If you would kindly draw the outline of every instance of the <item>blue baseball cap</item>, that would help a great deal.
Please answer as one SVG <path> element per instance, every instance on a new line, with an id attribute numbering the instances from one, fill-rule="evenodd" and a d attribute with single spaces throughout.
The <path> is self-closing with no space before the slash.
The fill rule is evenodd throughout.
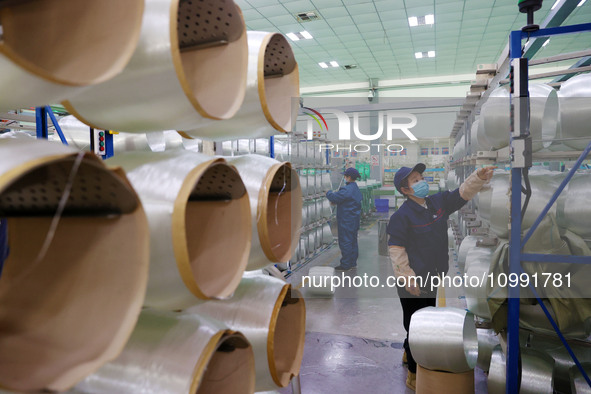
<path id="1" fill-rule="evenodd" d="M 360 178 L 360 174 L 357 169 L 350 167 L 352 168 L 347 168 L 342 174 L 350 177 L 354 180 Z"/>
<path id="2" fill-rule="evenodd" d="M 413 168 L 405 167 L 401 167 L 396 173 L 394 179 L 394 184 L 397 190 L 402 194 L 401 188 L 401 184 L 403 180 L 407 178 L 414 170 L 420 174 L 421 174 L 425 171 L 426 167 L 424 163 L 417 163 Z"/>

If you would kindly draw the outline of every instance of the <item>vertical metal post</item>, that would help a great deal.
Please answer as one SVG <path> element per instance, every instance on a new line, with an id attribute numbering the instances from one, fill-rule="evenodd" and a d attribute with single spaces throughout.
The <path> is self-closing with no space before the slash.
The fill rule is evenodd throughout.
<path id="1" fill-rule="evenodd" d="M 109 130 L 105 130 L 105 154 L 102 159 L 107 159 L 113 156 L 114 155 L 113 140 L 113 135 Z"/>
<path id="2" fill-rule="evenodd" d="M 292 394 L 301 394 L 301 384 L 300 377 L 301 376 L 297 375 L 292 378 L 291 382 Z"/>
<path id="3" fill-rule="evenodd" d="M 38 139 L 48 139 L 48 129 L 47 112 L 46 107 L 36 107 L 35 111 L 36 115 L 36 135 Z"/>
<path id="4" fill-rule="evenodd" d="M 519 393 L 520 379 L 519 354 L 520 354 L 519 335 L 519 320 L 520 312 L 519 287 L 509 287 L 508 312 L 506 372 L 506 394 Z M 521 191 L 522 185 L 521 168 L 511 168 L 511 214 L 510 218 L 511 222 L 510 235 L 509 260 L 509 274 L 515 274 L 519 275 L 521 259 Z M 521 57 L 521 44 L 522 36 L 521 31 L 512 31 L 510 35 L 510 58 L 512 59 Z M 511 137 L 510 142 L 512 146 L 513 139 Z M 513 123 L 513 116 L 511 120 Z"/>
<path id="5" fill-rule="evenodd" d="M 274 136 L 270 136 L 269 139 L 269 150 L 270 158 L 275 158 L 275 151 L 274 140 Z"/>

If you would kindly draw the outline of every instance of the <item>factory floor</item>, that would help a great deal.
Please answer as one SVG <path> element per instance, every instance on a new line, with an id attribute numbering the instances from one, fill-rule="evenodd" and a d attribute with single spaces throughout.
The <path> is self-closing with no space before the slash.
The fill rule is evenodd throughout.
<path id="1" fill-rule="evenodd" d="M 401 363 L 405 333 L 402 323 L 402 310 L 395 288 L 353 288 L 337 287 L 333 297 L 322 297 L 306 295 L 306 289 L 302 287 L 302 277 L 314 266 L 335 266 L 339 264 L 340 252 L 336 244 L 290 276 L 288 280 L 295 288 L 300 288 L 306 297 L 307 322 L 304 354 L 300 375 L 301 392 L 305 394 L 412 393 L 405 385 L 407 370 Z M 363 220 L 359 234 L 359 256 L 357 269 L 346 272 L 344 276 L 378 276 L 382 282 L 393 273 L 389 258 L 378 254 L 378 219 L 388 219 L 392 212 L 373 215 Z M 444 297 L 438 299 L 437 304 L 465 308 L 465 301 L 457 289 L 446 289 Z M 486 378 L 481 370 L 476 369 L 475 393 L 487 393 Z M 450 275 L 458 270 L 454 256 L 450 256 Z M 292 387 L 280 390 L 280 394 L 292 394 Z"/>

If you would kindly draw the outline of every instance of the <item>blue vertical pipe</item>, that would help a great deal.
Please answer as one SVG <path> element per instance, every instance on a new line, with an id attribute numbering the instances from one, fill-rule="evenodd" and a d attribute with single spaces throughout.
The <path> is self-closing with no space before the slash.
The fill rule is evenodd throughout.
<path id="1" fill-rule="evenodd" d="M 274 140 L 274 136 L 270 136 L 269 141 L 270 150 L 269 148 L 270 155 L 270 158 L 275 158 L 275 153 Z"/>
<path id="2" fill-rule="evenodd" d="M 45 109 L 47 114 L 50 118 L 61 141 L 64 145 L 69 145 L 59 125 L 54 113 L 50 106 L 45 106 Z"/>
<path id="3" fill-rule="evenodd" d="M 519 344 L 519 318 L 520 312 L 519 287 L 509 287 L 507 336 L 506 389 L 506 394 L 514 394 L 519 392 L 520 379 L 519 378 L 519 355 L 520 351 Z M 520 271 L 521 255 L 521 185 L 522 181 L 520 168 L 511 168 L 511 222 L 510 237 L 509 260 L 509 274 L 514 273 L 518 275 Z M 522 31 L 512 31 L 510 35 L 510 60 L 521 57 L 521 51 Z"/>
<path id="4" fill-rule="evenodd" d="M 102 159 L 107 159 L 113 156 L 114 154 L 113 134 L 108 130 L 105 130 L 105 154 Z"/>

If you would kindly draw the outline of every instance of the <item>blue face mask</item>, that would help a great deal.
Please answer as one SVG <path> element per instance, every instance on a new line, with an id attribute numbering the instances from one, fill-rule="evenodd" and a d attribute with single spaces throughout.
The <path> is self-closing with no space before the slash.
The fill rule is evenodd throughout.
<path id="1" fill-rule="evenodd" d="M 429 187 L 428 183 L 424 180 L 422 180 L 412 185 L 413 192 L 414 190 L 414 196 L 418 197 L 419 198 L 424 198 L 428 195 L 429 191 Z"/>

